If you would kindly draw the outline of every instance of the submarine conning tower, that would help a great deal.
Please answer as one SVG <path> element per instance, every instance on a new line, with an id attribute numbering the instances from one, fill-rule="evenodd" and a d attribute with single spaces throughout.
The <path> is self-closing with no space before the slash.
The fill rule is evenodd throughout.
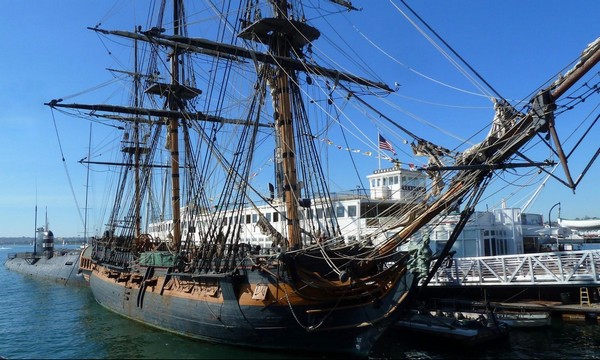
<path id="1" fill-rule="evenodd" d="M 44 233 L 43 242 L 43 250 L 44 256 L 48 259 L 52 258 L 54 253 L 54 236 L 52 232 L 53 231 L 48 230 L 48 231 Z"/>

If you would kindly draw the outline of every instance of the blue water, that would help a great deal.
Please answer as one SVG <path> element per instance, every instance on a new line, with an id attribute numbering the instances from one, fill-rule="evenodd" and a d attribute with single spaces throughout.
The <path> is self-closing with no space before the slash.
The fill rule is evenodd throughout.
<path id="1" fill-rule="evenodd" d="M 300 355 L 282 352 L 265 352 L 211 344 L 156 330 L 113 314 L 101 307 L 94 301 L 89 288 L 79 288 L 33 279 L 8 271 L 3 265 L 8 253 L 29 250 L 18 246 L 11 249 L 0 249 L 0 264 L 0 356 L 10 359 L 50 358 L 55 359 L 120 359 L 127 358 L 148 359 L 179 358 L 218 359 L 284 359 L 306 358 L 306 354 Z M 414 359 L 466 359 L 470 358 L 489 359 L 567 359 L 580 358 L 595 359 L 600 358 L 600 325 L 581 322 L 566 322 L 554 318 L 552 326 L 544 329 L 512 330 L 508 341 L 470 349 L 437 343 L 431 339 L 411 337 L 397 333 L 390 333 L 382 338 L 376 350 L 375 358 Z M 326 358 L 315 354 L 314 358 Z"/>

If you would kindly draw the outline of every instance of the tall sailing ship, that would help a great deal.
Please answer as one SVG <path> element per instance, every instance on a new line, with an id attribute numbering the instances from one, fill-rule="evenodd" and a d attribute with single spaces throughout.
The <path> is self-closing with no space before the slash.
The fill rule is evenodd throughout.
<path id="1" fill-rule="evenodd" d="M 535 95 L 523 110 L 518 110 L 501 98 L 496 101 L 496 114 L 489 134 L 479 143 L 464 151 L 451 151 L 414 134 L 369 101 L 395 91 L 386 83 L 320 64 L 312 50 L 322 33 L 309 23 L 302 1 L 273 0 L 264 2 L 252 0 L 220 3 L 206 9 L 219 26 L 205 28 L 211 39 L 188 34 L 191 21 L 181 0 L 157 6 L 158 21 L 145 28 L 138 26 L 132 31 L 90 28 L 101 36 L 130 40 L 134 46 L 133 69 L 112 71 L 132 79 L 130 105 L 65 103 L 61 98 L 48 102 L 49 107 L 106 123 L 115 122 L 122 132 L 122 161 L 103 164 L 119 170 L 114 201 L 103 232 L 92 240 L 90 258 L 81 263 L 96 301 L 106 308 L 131 319 L 183 335 L 214 342 L 259 348 L 368 354 L 382 333 L 404 315 L 418 280 L 429 275 L 428 226 L 449 213 L 461 208 L 461 219 L 436 262 L 443 260 L 496 171 L 512 167 L 513 158 L 530 140 L 542 133 L 556 138 L 553 112 L 556 100 L 597 63 L 600 55 L 598 40 L 587 49 L 574 69 Z M 358 186 L 353 196 L 331 192 L 331 178 L 351 176 L 351 168 L 329 175 L 322 151 L 332 124 L 340 124 L 345 106 L 353 106 L 359 117 L 385 119 L 411 139 L 414 154 L 428 157 L 427 167 L 407 170 L 393 160 L 388 170 L 375 172 L 369 192 Z M 349 1 L 332 0 L 310 10 L 338 7 L 337 11 L 356 10 Z M 393 150 L 385 140 L 376 147 Z M 262 168 L 273 168 L 269 173 L 256 174 Z M 266 188 L 257 184 L 259 178 L 269 184 Z M 362 224 L 372 230 L 361 233 Z M 528 163 L 542 168 L 546 163 Z M 351 157 L 354 150 L 344 147 Z"/>

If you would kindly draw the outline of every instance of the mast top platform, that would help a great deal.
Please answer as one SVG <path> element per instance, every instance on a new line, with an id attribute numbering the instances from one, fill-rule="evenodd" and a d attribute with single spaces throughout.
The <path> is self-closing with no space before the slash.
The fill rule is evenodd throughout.
<path id="1" fill-rule="evenodd" d="M 146 89 L 145 92 L 149 94 L 158 95 L 164 97 L 171 93 L 177 96 L 186 100 L 190 100 L 200 95 L 202 92 L 201 90 L 188 86 L 173 84 L 160 83 L 156 82 Z"/>
<path id="2" fill-rule="evenodd" d="M 320 36 L 320 32 L 315 28 L 297 20 L 290 19 L 268 18 L 263 18 L 251 24 L 241 31 L 237 36 L 243 39 L 256 41 L 257 39 L 263 43 L 268 44 L 273 36 L 277 34 L 282 34 L 286 35 L 292 44 L 297 47 L 302 47 L 315 40 Z"/>

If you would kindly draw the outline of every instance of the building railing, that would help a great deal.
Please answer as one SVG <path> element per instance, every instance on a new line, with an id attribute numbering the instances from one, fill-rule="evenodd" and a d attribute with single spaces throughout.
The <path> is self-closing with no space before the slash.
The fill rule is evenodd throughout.
<path id="1" fill-rule="evenodd" d="M 441 266 L 430 282 L 428 286 L 493 286 L 502 285 L 506 286 L 517 285 L 558 285 L 573 284 L 600 285 L 600 250 L 586 250 L 582 251 L 569 251 L 511 255 L 448 259 L 446 264 Z"/>

